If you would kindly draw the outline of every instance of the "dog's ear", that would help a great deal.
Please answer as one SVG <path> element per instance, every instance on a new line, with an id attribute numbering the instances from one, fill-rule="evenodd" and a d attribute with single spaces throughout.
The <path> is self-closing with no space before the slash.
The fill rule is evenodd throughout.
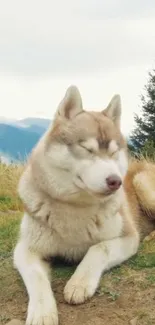
<path id="1" fill-rule="evenodd" d="M 67 90 L 65 95 L 58 107 L 57 113 L 63 117 L 70 119 L 74 118 L 76 115 L 83 111 L 82 102 L 81 96 L 79 91 L 77 87 L 75 86 L 70 86 Z"/>
<path id="2" fill-rule="evenodd" d="M 121 99 L 120 95 L 117 94 L 113 96 L 109 104 L 105 110 L 103 110 L 103 114 L 110 118 L 111 119 L 112 119 L 116 126 L 120 128 L 121 112 Z"/>

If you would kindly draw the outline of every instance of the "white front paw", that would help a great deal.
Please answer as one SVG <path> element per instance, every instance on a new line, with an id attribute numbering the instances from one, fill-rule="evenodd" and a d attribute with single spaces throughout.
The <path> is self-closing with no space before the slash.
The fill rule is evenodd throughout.
<path id="1" fill-rule="evenodd" d="M 82 276 L 84 277 L 79 277 L 75 274 L 73 274 L 73 275 L 69 281 L 67 283 L 64 290 L 64 297 L 66 301 L 67 302 L 71 304 L 79 304 L 83 303 L 88 299 L 93 296 L 97 288 L 98 283 L 98 279 L 93 278 L 86 275 Z"/>
<path id="2" fill-rule="evenodd" d="M 57 309 L 55 303 L 49 304 L 49 302 L 47 301 L 38 301 L 37 303 L 33 304 L 30 302 L 28 308 L 28 313 L 26 323 L 26 325 L 58 325 L 58 316 Z"/>

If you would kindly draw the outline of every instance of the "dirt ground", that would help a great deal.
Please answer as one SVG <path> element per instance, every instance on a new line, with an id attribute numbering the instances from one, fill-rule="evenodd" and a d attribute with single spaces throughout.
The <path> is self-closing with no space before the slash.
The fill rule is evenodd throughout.
<path id="1" fill-rule="evenodd" d="M 117 269 L 111 274 L 106 274 L 101 281 L 101 284 L 95 296 L 89 301 L 81 305 L 75 306 L 68 305 L 64 300 L 63 295 L 63 289 L 68 277 L 68 273 L 62 280 L 62 275 L 59 268 L 58 274 L 54 278 L 52 286 L 58 303 L 58 306 L 60 325 L 121 325 L 132 324 L 130 321 L 136 318 L 134 324 L 139 325 L 151 325 L 155 324 L 155 274 L 154 270 L 140 270 L 136 271 L 134 270 L 128 272 L 128 268 L 124 268 L 123 272 Z M 5 324 L 9 319 L 17 318 L 21 320 L 25 320 L 26 316 L 28 298 L 26 292 L 25 288 L 21 280 L 16 271 L 12 269 L 10 258 L 5 263 L 5 267 L 7 274 L 7 279 L 5 276 L 1 277 L 2 283 L 2 289 L 0 293 L 1 302 L 0 305 L 1 314 L 0 323 Z"/>

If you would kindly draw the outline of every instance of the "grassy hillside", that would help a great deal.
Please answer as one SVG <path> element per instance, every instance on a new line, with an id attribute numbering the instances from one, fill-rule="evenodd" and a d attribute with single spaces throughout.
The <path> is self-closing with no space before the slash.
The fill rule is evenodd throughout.
<path id="1" fill-rule="evenodd" d="M 19 166 L 12 165 L 6 166 L 8 165 L 2 164 L 0 162 L 0 212 L 5 211 L 12 210 L 17 211 L 22 210 L 22 203 L 19 198 L 17 192 L 17 187 L 19 179 L 24 167 L 23 165 L 17 165 Z"/>

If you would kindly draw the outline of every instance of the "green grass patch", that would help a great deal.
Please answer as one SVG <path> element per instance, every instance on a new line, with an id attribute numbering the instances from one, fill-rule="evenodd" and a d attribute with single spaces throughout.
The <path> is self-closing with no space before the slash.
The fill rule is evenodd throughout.
<path id="1" fill-rule="evenodd" d="M 136 269 L 154 268 L 155 266 L 155 241 L 153 240 L 149 242 L 143 242 L 140 246 L 138 253 L 134 256 L 128 260 L 126 264 L 131 268 Z"/>
<path id="2" fill-rule="evenodd" d="M 61 278 L 66 279 L 67 279 L 73 274 L 76 267 L 74 266 L 69 267 L 64 264 L 61 265 L 63 266 L 54 266 L 52 273 L 55 279 L 56 278 L 61 279 Z"/>
<path id="3" fill-rule="evenodd" d="M 17 196 L 13 197 L 9 196 L 0 196 L 0 211 L 5 211 L 3 212 L 10 210 L 17 211 L 22 210 L 22 204 L 20 198 Z"/>
<path id="4" fill-rule="evenodd" d="M 114 301 L 118 299 L 120 295 L 121 294 L 117 291 L 110 290 L 112 289 L 110 288 L 104 287 L 100 287 L 100 288 L 97 292 L 99 296 L 106 295 L 107 295 L 109 300 Z"/>
<path id="5" fill-rule="evenodd" d="M 10 204 L 12 199 L 10 197 L 4 196 L 0 196 L 0 204 L 3 203 Z"/>
<path id="6" fill-rule="evenodd" d="M 147 268 L 151 268 L 155 267 L 155 253 L 150 253 L 146 254 L 139 254 L 135 257 L 131 258 L 128 262 L 128 266 L 131 266 L 129 267 L 139 270 L 137 269 Z"/>
<path id="7" fill-rule="evenodd" d="M 6 215 L 5 214 L 0 217 L 0 257 L 3 258 L 7 257 L 11 255 L 12 251 L 17 240 L 19 228 L 19 226 L 21 218 L 21 214 L 19 213 L 16 214 Z"/>

